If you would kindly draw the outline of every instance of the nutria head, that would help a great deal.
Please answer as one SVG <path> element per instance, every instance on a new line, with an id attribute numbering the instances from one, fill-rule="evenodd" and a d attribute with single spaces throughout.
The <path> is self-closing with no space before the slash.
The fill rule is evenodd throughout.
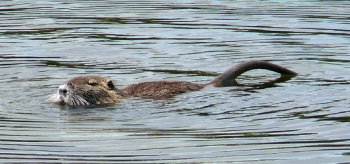
<path id="1" fill-rule="evenodd" d="M 114 104 L 119 101 L 124 97 L 122 92 L 118 89 L 114 85 L 113 81 L 107 78 L 98 76 L 82 76 L 71 79 L 64 84 L 59 86 L 57 92 L 50 97 L 48 100 L 56 104 L 62 105 L 79 106 L 101 105 L 105 105 Z"/>

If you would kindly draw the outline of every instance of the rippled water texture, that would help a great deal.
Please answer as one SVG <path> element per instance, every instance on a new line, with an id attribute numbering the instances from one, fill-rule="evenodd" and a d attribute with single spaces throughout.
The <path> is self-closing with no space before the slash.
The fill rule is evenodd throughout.
<path id="1" fill-rule="evenodd" d="M 294 162 L 309 163 L 344 163 L 350 161 L 349 99 L 350 27 L 350 1 L 313 1 L 309 2 L 291 1 L 196 1 L 154 1 L 70 0 L 2 0 L 0 6 L 0 150 L 0 162 L 67 163 L 75 162 L 92 163 L 196 162 L 290 163 Z M 299 73 L 297 77 L 285 82 L 255 87 L 279 75 L 266 71 L 253 71 L 242 76 L 240 81 L 251 85 L 236 87 L 221 88 L 209 87 L 197 92 L 183 94 L 169 100 L 151 100 L 129 99 L 113 107 L 67 109 L 45 102 L 47 96 L 55 92 L 58 85 L 75 76 L 91 74 L 108 76 L 115 80 L 121 88 L 134 83 L 156 80 L 180 80 L 203 83 L 215 78 L 209 74 L 186 73 L 180 71 L 202 71 L 220 73 L 235 64 L 252 59 L 266 60 L 282 65 Z"/>

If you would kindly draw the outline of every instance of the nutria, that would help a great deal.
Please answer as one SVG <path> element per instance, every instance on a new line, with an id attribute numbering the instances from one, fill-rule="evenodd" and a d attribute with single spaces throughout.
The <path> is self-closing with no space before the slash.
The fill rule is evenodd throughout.
<path id="1" fill-rule="evenodd" d="M 153 81 L 130 85 L 123 89 L 116 88 L 114 83 L 111 79 L 99 76 L 82 76 L 76 77 L 59 86 L 57 93 L 52 95 L 49 100 L 55 104 L 75 106 L 104 105 L 114 104 L 127 97 L 137 97 L 155 99 L 166 99 L 185 92 L 200 90 L 206 86 L 211 85 L 218 87 L 238 85 L 236 78 L 243 73 L 253 69 L 264 69 L 276 72 L 282 75 L 295 76 L 296 73 L 284 67 L 264 61 L 248 61 L 234 66 L 218 76 L 210 82 L 205 84 L 199 84 L 181 81 Z"/>

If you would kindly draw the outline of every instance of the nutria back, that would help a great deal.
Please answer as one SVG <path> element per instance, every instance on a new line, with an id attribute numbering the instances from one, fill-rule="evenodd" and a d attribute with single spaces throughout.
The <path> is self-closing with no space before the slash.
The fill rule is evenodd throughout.
<path id="1" fill-rule="evenodd" d="M 131 96 L 144 98 L 159 99 L 167 99 L 179 94 L 184 93 L 191 91 L 196 91 L 201 89 L 206 85 L 188 82 L 180 81 L 154 81 L 152 82 L 146 82 L 137 84 L 133 84 L 121 90 L 121 91 L 127 95 Z"/>

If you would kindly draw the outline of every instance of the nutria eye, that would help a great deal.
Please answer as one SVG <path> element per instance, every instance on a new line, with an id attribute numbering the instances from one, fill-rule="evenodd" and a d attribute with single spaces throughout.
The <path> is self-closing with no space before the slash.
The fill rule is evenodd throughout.
<path id="1" fill-rule="evenodd" d="M 70 88 L 74 88 L 73 84 L 70 82 L 69 81 L 66 85 Z"/>
<path id="2" fill-rule="evenodd" d="M 98 84 L 96 80 L 94 79 L 90 79 L 88 82 L 88 84 L 92 86 L 96 86 Z"/>
<path id="3" fill-rule="evenodd" d="M 107 86 L 111 89 L 115 89 L 115 87 L 112 80 L 110 80 L 107 82 Z"/>

